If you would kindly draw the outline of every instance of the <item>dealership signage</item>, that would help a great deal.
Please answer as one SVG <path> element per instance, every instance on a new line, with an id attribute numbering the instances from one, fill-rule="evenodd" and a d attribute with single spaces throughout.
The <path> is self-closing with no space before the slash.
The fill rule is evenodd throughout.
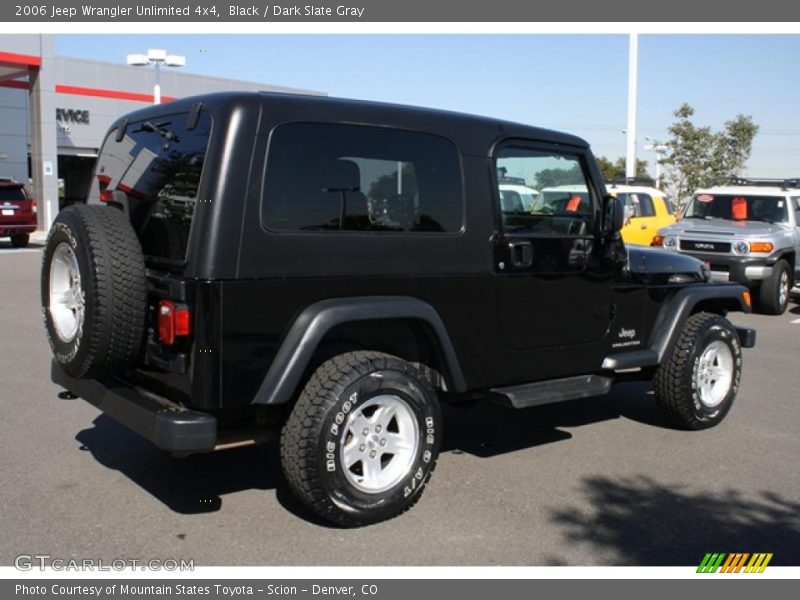
<path id="1" fill-rule="evenodd" d="M 90 125 L 90 112 L 87 110 L 56 108 L 56 118 L 58 122 L 69 124 L 79 124 Z"/>

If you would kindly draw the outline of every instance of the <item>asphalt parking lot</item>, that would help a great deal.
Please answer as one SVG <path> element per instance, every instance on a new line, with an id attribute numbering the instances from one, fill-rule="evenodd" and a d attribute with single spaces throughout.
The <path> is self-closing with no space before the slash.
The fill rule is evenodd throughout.
<path id="1" fill-rule="evenodd" d="M 648 385 L 621 384 L 608 396 L 519 411 L 489 405 L 446 410 L 445 449 L 425 495 L 412 511 L 389 522 L 357 530 L 336 529 L 318 522 L 294 500 L 282 479 L 275 446 L 266 445 L 174 460 L 80 400 L 62 399 L 49 378 L 49 353 L 40 316 L 38 280 L 42 246 L 13 251 L 7 240 L 0 240 L 0 280 L 2 284 L 0 437 L 3 449 L 0 455 L 2 525 L 0 564 L 10 565 L 18 554 L 47 554 L 60 558 L 191 559 L 198 565 L 697 565 L 706 552 L 773 552 L 772 565 L 800 565 L 800 309 L 796 297 L 784 316 L 735 315 L 732 320 L 758 329 L 758 347 L 745 351 L 742 387 L 731 413 L 721 426 L 703 433 L 671 430 L 657 412 Z"/>

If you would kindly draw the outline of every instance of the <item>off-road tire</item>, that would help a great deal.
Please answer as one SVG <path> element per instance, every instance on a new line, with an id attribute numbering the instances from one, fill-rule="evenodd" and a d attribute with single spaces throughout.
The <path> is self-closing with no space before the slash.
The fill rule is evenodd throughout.
<path id="1" fill-rule="evenodd" d="M 21 248 L 26 247 L 29 243 L 30 237 L 28 233 L 22 233 L 20 234 L 15 234 L 11 235 L 11 242 L 13 247 L 17 248 Z"/>
<path id="2" fill-rule="evenodd" d="M 709 313 L 696 313 L 686 321 L 671 355 L 656 371 L 654 382 L 655 397 L 658 406 L 674 425 L 683 429 L 698 430 L 713 427 L 722 421 L 732 406 L 739 386 L 742 364 L 741 346 L 735 329 L 725 318 Z M 730 383 L 724 396 L 711 407 L 702 401 L 698 381 L 702 358 L 707 348 L 714 342 L 720 342 L 731 354 Z"/>
<path id="3" fill-rule="evenodd" d="M 758 301 L 757 305 L 760 312 L 771 315 L 780 315 L 784 313 L 788 307 L 790 291 L 792 287 L 791 275 L 788 263 L 783 260 L 778 260 L 773 267 L 772 275 L 761 283 L 758 295 Z"/>
<path id="4" fill-rule="evenodd" d="M 122 211 L 112 207 L 76 204 L 61 211 L 50 230 L 44 252 L 41 280 L 41 302 L 47 337 L 56 360 L 69 375 L 80 377 L 120 368 L 135 361 L 143 343 L 147 306 L 145 264 L 140 244 L 130 223 Z M 84 302 L 82 325 L 71 340 L 65 341 L 57 334 L 50 309 L 50 273 L 55 251 L 61 244 L 66 244 L 76 258 Z"/>
<path id="5" fill-rule="evenodd" d="M 407 510 L 417 501 L 436 463 L 442 438 L 441 410 L 435 393 L 424 373 L 420 369 L 397 357 L 371 351 L 355 351 L 336 356 L 322 364 L 314 373 L 305 386 L 281 432 L 280 449 L 282 466 L 290 487 L 299 499 L 321 518 L 342 526 L 360 526 L 391 518 Z M 416 421 L 415 450 L 409 454 L 410 465 L 403 470 L 399 480 L 388 489 L 373 493 L 358 489 L 351 471 L 345 474 L 344 449 L 351 419 L 361 415 L 361 406 L 367 411 L 371 403 L 387 397 L 399 397 Z"/>

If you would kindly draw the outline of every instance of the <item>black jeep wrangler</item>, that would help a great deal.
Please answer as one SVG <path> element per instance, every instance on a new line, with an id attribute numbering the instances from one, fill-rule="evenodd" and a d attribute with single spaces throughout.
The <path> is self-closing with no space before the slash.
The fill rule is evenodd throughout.
<path id="1" fill-rule="evenodd" d="M 745 287 L 711 282 L 703 262 L 659 249 L 625 248 L 619 236 L 623 215 L 619 202 L 607 195 L 587 142 L 573 136 L 487 118 L 384 104 L 279 94 L 225 93 L 185 99 L 137 111 L 114 123 L 102 146 L 89 202 L 62 210 L 52 227 L 44 254 L 41 287 L 44 321 L 53 353 L 52 380 L 169 452 L 201 452 L 254 442 L 270 431 L 279 433 L 282 465 L 291 488 L 316 514 L 343 525 L 362 525 L 398 515 L 417 500 L 436 462 L 442 438 L 441 402 L 485 399 L 519 408 L 603 394 L 619 379 L 654 380 L 656 402 L 679 427 L 701 429 L 717 425 L 729 411 L 739 386 L 743 348 L 755 345 L 755 331 L 731 326 L 725 312 L 751 310 Z M 510 179 L 529 196 L 548 188 L 548 203 L 507 203 L 500 192 Z"/>

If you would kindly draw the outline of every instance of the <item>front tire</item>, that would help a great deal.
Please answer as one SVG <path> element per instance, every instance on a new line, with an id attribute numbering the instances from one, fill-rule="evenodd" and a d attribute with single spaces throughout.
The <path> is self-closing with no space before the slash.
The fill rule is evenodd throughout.
<path id="1" fill-rule="evenodd" d="M 307 383 L 281 433 L 281 461 L 288 483 L 296 495 L 314 512 L 325 519 L 342 526 L 360 526 L 391 518 L 410 508 L 418 499 L 436 463 L 441 442 L 441 412 L 435 393 L 421 370 L 399 358 L 375 352 L 357 351 L 336 356 L 321 365 Z"/>
<path id="2" fill-rule="evenodd" d="M 785 260 L 780 260 L 775 263 L 771 277 L 763 281 L 759 290 L 759 307 L 763 313 L 773 315 L 780 315 L 784 313 L 788 306 L 790 291 L 792 287 L 789 265 Z"/>
<path id="3" fill-rule="evenodd" d="M 692 316 L 686 321 L 671 356 L 657 369 L 654 381 L 655 394 L 657 405 L 674 424 L 682 429 L 698 430 L 713 427 L 722 421 L 730 409 L 737 393 L 741 375 L 742 355 L 737 333 L 729 321 L 717 315 L 708 313 L 699 313 Z"/>

